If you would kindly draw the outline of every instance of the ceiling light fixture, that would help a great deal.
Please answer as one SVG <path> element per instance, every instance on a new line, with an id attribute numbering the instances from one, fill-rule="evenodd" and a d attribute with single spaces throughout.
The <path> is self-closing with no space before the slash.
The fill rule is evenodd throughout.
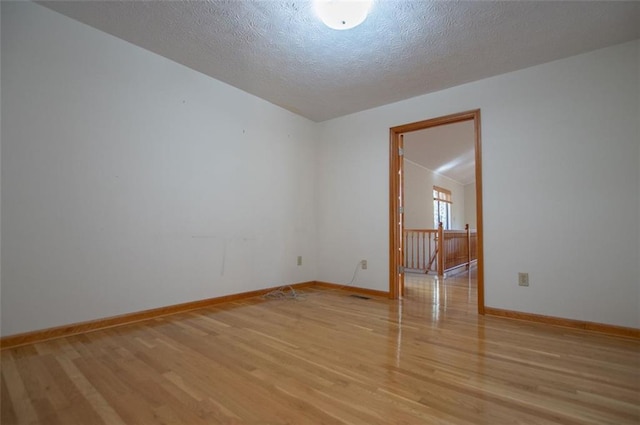
<path id="1" fill-rule="evenodd" d="M 330 28 L 338 30 L 345 30 L 353 28 L 361 24 L 366 19 L 373 0 L 314 0 L 314 6 L 317 14 L 326 26 Z"/>

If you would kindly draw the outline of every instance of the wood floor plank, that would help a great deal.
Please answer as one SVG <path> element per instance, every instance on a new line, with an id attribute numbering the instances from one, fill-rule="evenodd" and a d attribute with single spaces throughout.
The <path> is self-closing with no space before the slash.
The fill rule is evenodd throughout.
<path id="1" fill-rule="evenodd" d="M 1 354 L 1 419 L 3 424 L 249 424 L 361 424 L 365 425 L 412 424 L 470 425 L 475 424 L 640 424 L 640 342 L 634 339 L 476 314 L 475 285 L 472 272 L 441 280 L 426 275 L 406 276 L 406 298 L 399 303 L 374 296 L 368 299 L 350 297 L 349 289 L 305 289 L 298 300 L 245 299 L 133 324 L 5 350 Z"/>
<path id="2" fill-rule="evenodd" d="M 17 423 L 18 421 L 14 407 L 12 402 L 10 398 L 8 386 L 7 386 L 4 374 L 0 375 L 0 423 Z"/>
<path id="3" fill-rule="evenodd" d="M 115 410 L 109 404 L 104 398 L 88 380 L 82 372 L 78 369 L 73 360 L 68 359 L 64 356 L 58 356 L 57 359 L 60 364 L 71 380 L 86 400 L 95 410 L 98 416 L 102 419 L 103 423 L 110 425 L 124 425 L 125 423 Z M 93 423 L 97 423 L 94 419 Z"/>
<path id="4" fill-rule="evenodd" d="M 38 416 L 25 387 L 21 372 L 16 365 L 14 351 L 1 352 L 1 360 L 2 364 L 1 373 L 7 388 L 8 397 L 4 397 L 2 402 L 8 401 L 9 408 L 15 413 L 16 423 L 22 423 L 26 424 L 37 423 Z M 6 405 L 3 403 L 2 407 L 3 411 Z"/>

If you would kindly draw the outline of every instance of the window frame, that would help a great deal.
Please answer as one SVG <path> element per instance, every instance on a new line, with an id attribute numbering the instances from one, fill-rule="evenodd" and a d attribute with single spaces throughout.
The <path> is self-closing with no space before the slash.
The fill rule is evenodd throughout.
<path id="1" fill-rule="evenodd" d="M 452 230 L 452 194 L 451 190 L 435 185 L 433 185 L 432 195 L 433 193 L 434 221 L 434 227 L 438 228 L 441 221 L 443 225 L 443 229 L 448 230 Z M 445 204 L 445 208 L 444 221 L 443 219 L 441 204 Z"/>

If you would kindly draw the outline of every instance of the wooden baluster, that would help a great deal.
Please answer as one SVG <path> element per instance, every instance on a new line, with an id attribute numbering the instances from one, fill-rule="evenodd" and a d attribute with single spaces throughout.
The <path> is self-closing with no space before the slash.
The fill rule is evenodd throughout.
<path id="1" fill-rule="evenodd" d="M 417 238 L 416 239 L 416 253 L 417 251 L 416 258 L 416 268 L 420 268 L 420 245 L 421 231 L 416 232 L 416 234 Z"/>
<path id="2" fill-rule="evenodd" d="M 414 268 L 415 262 L 414 242 L 415 240 L 415 232 L 411 232 L 411 267 L 409 268 Z"/>
<path id="3" fill-rule="evenodd" d="M 412 268 L 415 268 L 417 264 L 417 259 L 416 246 L 419 236 L 420 235 L 416 232 L 413 233 L 412 244 Z"/>
<path id="4" fill-rule="evenodd" d="M 406 245 L 407 235 L 407 231 L 405 230 L 403 230 L 402 239 L 403 237 L 403 245 L 405 248 L 403 253 L 404 255 L 402 260 L 403 260 L 402 266 L 405 267 L 407 266 L 406 258 L 407 259 L 406 251 L 407 243 Z"/>
<path id="5" fill-rule="evenodd" d="M 423 232 L 422 235 L 422 267 L 420 267 L 420 270 L 425 269 L 427 266 L 427 245 L 426 247 L 425 242 L 427 239 L 427 232 Z"/>
<path id="6" fill-rule="evenodd" d="M 409 231 L 405 231 L 404 238 L 405 236 L 404 251 L 404 258 L 405 260 L 403 265 L 407 268 L 410 266 L 410 254 L 411 256 L 410 244 L 411 232 Z"/>
<path id="7" fill-rule="evenodd" d="M 404 265 L 406 268 L 410 268 L 410 259 L 411 257 L 410 248 L 411 232 L 409 231 L 407 232 L 406 233 L 406 239 L 404 247 L 404 252 L 405 258 L 406 260 Z"/>

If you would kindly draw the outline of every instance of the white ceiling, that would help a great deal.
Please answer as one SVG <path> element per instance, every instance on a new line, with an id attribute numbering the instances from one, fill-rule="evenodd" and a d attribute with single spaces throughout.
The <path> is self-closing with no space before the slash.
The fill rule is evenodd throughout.
<path id="1" fill-rule="evenodd" d="M 457 123 L 439 126 L 404 134 L 404 157 L 409 160 L 436 173 L 449 178 L 463 185 L 469 184 L 475 181 L 475 130 L 473 121 L 466 121 Z"/>
<path id="2" fill-rule="evenodd" d="M 318 122 L 465 83 L 619 43 L 640 38 L 640 2 L 594 1 L 463 1 L 375 0 L 369 18 L 360 26 L 346 32 L 328 29 L 316 18 L 310 1 L 239 1 L 145 1 L 117 0 L 113 1 L 43 1 L 45 6 L 175 61 Z"/>

